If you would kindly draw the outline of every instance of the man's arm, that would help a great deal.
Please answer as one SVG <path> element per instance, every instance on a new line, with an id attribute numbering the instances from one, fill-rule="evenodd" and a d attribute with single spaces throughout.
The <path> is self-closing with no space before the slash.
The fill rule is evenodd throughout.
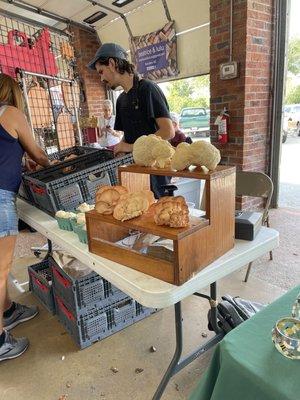
<path id="1" fill-rule="evenodd" d="M 168 104 L 166 99 L 162 91 L 159 86 L 152 82 L 144 81 L 141 93 L 141 97 L 143 102 L 146 115 L 147 118 L 154 118 L 159 129 L 154 133 L 159 136 L 164 140 L 168 140 L 174 137 L 175 132 L 170 116 Z"/>
<path id="2" fill-rule="evenodd" d="M 171 119 L 161 117 L 163 118 L 156 118 L 156 122 L 159 128 L 155 133 L 156 135 L 161 137 L 163 139 L 167 140 L 171 139 L 175 136 L 175 132 Z"/>
<path id="3" fill-rule="evenodd" d="M 125 142 L 124 137 L 123 138 L 119 143 L 114 146 L 114 154 L 116 155 L 120 153 L 128 153 L 133 151 L 133 144 L 128 144 L 130 143 Z"/>

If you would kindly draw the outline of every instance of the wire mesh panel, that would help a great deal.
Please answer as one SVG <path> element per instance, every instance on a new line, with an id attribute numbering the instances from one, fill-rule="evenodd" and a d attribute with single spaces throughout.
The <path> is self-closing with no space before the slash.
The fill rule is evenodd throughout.
<path id="1" fill-rule="evenodd" d="M 75 98 L 76 91 L 72 88 L 79 86 L 73 81 L 61 81 L 55 78 L 38 77 L 31 74 L 26 74 L 23 83 L 25 80 L 24 90 L 26 90 L 28 97 L 28 107 L 31 119 L 31 123 L 37 140 L 42 147 L 50 154 L 54 152 L 75 146 L 79 141 L 77 109 L 79 105 L 79 95 L 77 90 L 77 97 Z"/>
<path id="2" fill-rule="evenodd" d="M 0 68 L 2 72 L 15 77 L 17 67 L 30 72 L 54 76 L 65 79 L 74 79 L 74 67 L 75 63 L 74 52 L 70 36 L 66 34 L 51 31 L 51 28 L 34 26 L 34 24 L 29 24 L 0 13 Z"/>
<path id="3" fill-rule="evenodd" d="M 39 27 L 0 14 L 0 71 L 20 80 L 25 91 L 30 122 L 34 131 L 36 140 L 48 153 L 74 146 L 80 142 L 81 135 L 78 122 L 78 115 L 80 92 L 79 83 L 75 81 L 74 69 L 75 63 L 74 52 L 71 40 L 71 36 L 57 33 L 46 27 Z M 21 72 L 22 82 L 18 73 L 19 68 Z"/>

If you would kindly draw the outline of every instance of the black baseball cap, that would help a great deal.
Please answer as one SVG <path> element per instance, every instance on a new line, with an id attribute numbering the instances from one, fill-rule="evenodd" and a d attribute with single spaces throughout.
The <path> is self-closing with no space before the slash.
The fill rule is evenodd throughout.
<path id="1" fill-rule="evenodd" d="M 127 54 L 125 50 L 119 45 L 114 43 L 105 43 L 98 49 L 94 57 L 87 66 L 88 66 L 89 69 L 96 70 L 95 63 L 101 58 L 106 58 L 113 57 L 118 58 L 123 60 L 127 60 Z"/>

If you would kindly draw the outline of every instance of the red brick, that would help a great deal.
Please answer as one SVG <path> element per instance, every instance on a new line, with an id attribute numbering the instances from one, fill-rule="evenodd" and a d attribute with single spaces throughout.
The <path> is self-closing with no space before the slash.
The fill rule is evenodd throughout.
<path id="1" fill-rule="evenodd" d="M 211 49 L 210 53 L 211 81 L 210 85 L 211 97 L 212 123 L 224 105 L 228 105 L 230 117 L 228 129 L 229 135 L 229 143 L 222 145 L 217 144 L 217 128 L 211 125 L 212 141 L 220 149 L 223 163 L 234 164 L 240 169 L 267 171 L 269 144 L 269 125 L 271 98 L 270 86 L 272 66 L 272 38 L 274 25 L 273 0 L 254 0 L 250 1 L 244 0 L 235 0 L 234 5 L 233 28 L 233 59 L 239 62 L 239 75 L 236 79 L 225 81 L 219 79 L 219 64 L 228 60 L 228 51 L 226 47 L 222 48 L 224 42 L 228 41 L 228 20 L 230 8 L 230 1 L 210 0 L 210 20 L 216 22 L 211 30 Z M 243 207 L 248 205 L 259 204 L 251 199 L 247 198 L 238 202 Z"/>
<path id="2" fill-rule="evenodd" d="M 78 58 L 77 67 L 77 71 L 83 82 L 86 98 L 86 102 L 81 105 L 83 115 L 93 115 L 100 116 L 102 111 L 102 101 L 106 96 L 106 91 L 99 78 L 96 72 L 89 71 L 86 66 L 93 57 L 100 44 L 98 36 L 94 34 L 84 31 L 79 28 L 73 27 L 72 31 L 74 35 L 74 42 L 75 52 Z"/>

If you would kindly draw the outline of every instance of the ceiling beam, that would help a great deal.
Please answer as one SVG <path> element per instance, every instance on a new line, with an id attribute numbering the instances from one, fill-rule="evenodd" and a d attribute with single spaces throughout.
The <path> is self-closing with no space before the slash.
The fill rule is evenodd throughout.
<path id="1" fill-rule="evenodd" d="M 118 16 L 122 18 L 124 22 L 128 32 L 131 38 L 132 36 L 133 38 L 132 32 L 127 19 L 125 15 L 124 14 L 109 7 L 98 2 L 99 1 L 91 0 L 85 0 L 90 3 L 94 6 L 96 5 L 106 10 L 118 15 Z"/>
<path id="2" fill-rule="evenodd" d="M 33 25 L 43 28 L 49 28 L 49 25 L 46 24 L 35 20 L 30 19 L 18 14 L 16 14 L 6 10 L 2 10 L 1 9 L 0 14 L 5 16 L 11 19 L 19 20 L 27 24 L 31 25 L 35 24 Z M 61 35 L 68 36 L 68 37 L 72 35 L 71 34 L 63 30 L 57 28 L 53 26 L 50 27 L 51 31 L 55 32 Z"/>
<path id="3" fill-rule="evenodd" d="M 74 21 L 65 17 L 63 17 L 57 14 L 50 12 L 46 10 L 32 5 L 22 0 L 0 0 L 1 1 L 5 3 L 11 4 L 19 8 L 41 15 L 59 22 L 64 23 L 68 25 L 73 25 L 79 27 L 84 30 L 94 33 L 96 32 L 94 28 L 88 25 Z"/>

